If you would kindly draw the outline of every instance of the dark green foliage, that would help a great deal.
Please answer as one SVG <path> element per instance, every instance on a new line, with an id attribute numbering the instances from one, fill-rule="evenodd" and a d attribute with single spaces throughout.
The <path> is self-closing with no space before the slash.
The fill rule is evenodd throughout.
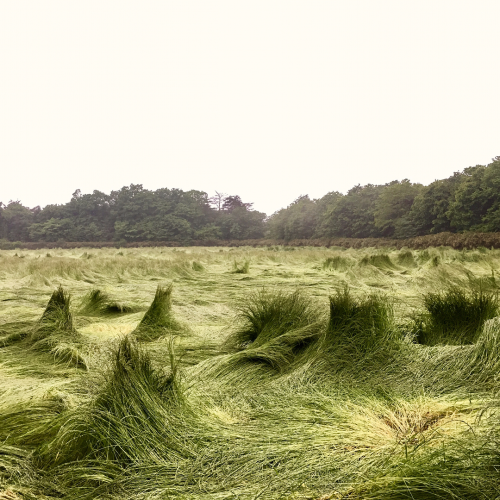
<path id="1" fill-rule="evenodd" d="M 117 314 L 133 312 L 133 308 L 129 306 L 113 301 L 104 293 L 97 289 L 93 289 L 88 294 L 83 297 L 79 311 L 79 314 L 89 316 L 98 316 L 110 314 Z"/>
<path id="2" fill-rule="evenodd" d="M 423 186 L 420 184 L 412 184 L 407 178 L 402 181 L 395 181 L 387 185 L 382 191 L 377 201 L 374 214 L 376 227 L 380 230 L 382 236 L 387 237 L 403 238 L 414 235 L 411 232 L 412 228 L 408 216 L 413 204 L 415 198 L 419 193 Z"/>
<path id="3" fill-rule="evenodd" d="M 342 237 L 363 238 L 381 236 L 380 230 L 376 227 L 374 214 L 377 201 L 384 187 L 369 184 L 365 186 L 357 185 L 350 189 L 346 195 L 340 198 L 330 210 L 326 212 L 323 227 L 323 235 L 329 237 L 344 236 Z"/>
<path id="4" fill-rule="evenodd" d="M 443 292 L 437 293 L 429 293 L 423 296 L 423 300 L 426 313 L 423 317 L 423 326 L 418 337 L 418 342 L 426 345 L 447 344 L 471 344 L 475 342 L 479 335 L 485 321 L 494 317 L 498 314 L 498 296 L 492 293 L 484 292 L 480 290 L 465 290 L 461 288 L 453 287 Z"/>
<path id="5" fill-rule="evenodd" d="M 269 222 L 269 228 L 272 235 L 275 238 L 287 241 L 295 239 L 305 239 L 310 238 L 314 235 L 319 216 L 319 205 L 307 196 L 301 196 L 286 208 L 274 213 Z"/>
<path id="6" fill-rule="evenodd" d="M 171 309 L 172 303 L 172 284 L 165 287 L 158 285 L 153 301 L 138 326 L 133 332 L 140 341 L 151 341 L 172 332 L 180 332 L 182 329 L 181 325 L 174 319 Z"/>

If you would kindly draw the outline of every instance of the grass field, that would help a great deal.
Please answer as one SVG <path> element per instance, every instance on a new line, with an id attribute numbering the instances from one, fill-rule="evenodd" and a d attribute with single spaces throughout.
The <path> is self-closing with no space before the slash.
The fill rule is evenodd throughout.
<path id="1" fill-rule="evenodd" d="M 293 500 L 362 499 L 500 499 L 500 324 L 498 303 L 500 251 L 484 249 L 459 251 L 444 247 L 419 250 L 273 247 L 261 248 L 184 248 L 36 250 L 0 250 L 0 499 L 274 499 Z"/>

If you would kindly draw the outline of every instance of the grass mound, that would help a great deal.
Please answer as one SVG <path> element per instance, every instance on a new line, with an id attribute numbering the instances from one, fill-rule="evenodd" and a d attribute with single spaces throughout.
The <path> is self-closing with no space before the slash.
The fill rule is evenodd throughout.
<path id="1" fill-rule="evenodd" d="M 52 295 L 43 314 L 35 326 L 29 333 L 27 339 L 33 349 L 51 353 L 57 360 L 77 367 L 86 368 L 87 362 L 85 357 L 80 350 L 82 346 L 82 339 L 74 327 L 73 322 L 73 318 L 70 309 L 70 295 L 60 286 Z"/>
<path id="2" fill-rule="evenodd" d="M 422 317 L 422 326 L 417 339 L 419 343 L 428 345 L 447 344 L 457 345 L 475 343 L 486 321 L 498 315 L 499 308 L 498 295 L 473 289 L 467 291 L 457 287 L 452 287 L 443 292 L 425 294 L 423 300 L 426 311 Z"/>
<path id="3" fill-rule="evenodd" d="M 233 263 L 232 273 L 239 274 L 247 274 L 249 273 L 250 265 L 250 261 L 248 260 L 242 261 L 244 262 L 239 262 L 235 260 Z"/>
<path id="4" fill-rule="evenodd" d="M 41 451 L 40 459 L 44 466 L 66 464 L 73 465 L 75 474 L 85 477 L 76 461 L 86 464 L 93 463 L 105 482 L 118 473 L 118 466 L 126 467 L 139 463 L 160 463 L 166 466 L 170 461 L 185 455 L 182 433 L 185 429 L 181 418 L 184 403 L 178 383 L 178 374 L 171 343 L 170 348 L 170 371 L 155 370 L 149 356 L 131 336 L 126 336 L 119 343 L 112 353 L 110 367 L 92 399 L 88 404 L 75 410 L 70 416 L 64 415 L 65 424 L 47 449 Z"/>
<path id="5" fill-rule="evenodd" d="M 200 272 L 205 270 L 205 268 L 202 263 L 201 263 L 198 261 L 193 261 L 191 266 L 194 271 Z"/>
<path id="6" fill-rule="evenodd" d="M 330 297 L 329 307 L 330 313 L 325 332 L 318 344 L 315 362 L 311 366 L 311 375 L 329 384 L 334 376 L 350 382 L 374 384 L 377 379 L 383 384 L 387 383 L 386 379 L 401 362 L 401 354 L 404 338 L 396 325 L 392 301 L 383 295 L 373 294 L 362 297 L 355 297 L 347 286 Z"/>
<path id="7" fill-rule="evenodd" d="M 70 295 L 63 290 L 61 285 L 59 288 L 53 292 L 44 312 L 29 336 L 29 340 L 33 343 L 39 342 L 57 334 L 66 336 L 70 338 L 75 336 L 76 332 L 73 325 L 73 320 L 70 308 Z"/>
<path id="8" fill-rule="evenodd" d="M 87 360 L 80 350 L 82 346 L 82 339 L 74 327 L 72 315 L 70 309 L 70 295 L 60 286 L 52 295 L 42 315 L 34 326 L 26 326 L 22 322 L 19 329 L 9 334 L 1 340 L 1 346 L 7 346 L 18 341 L 24 340 L 35 350 L 52 354 L 56 360 L 74 366 L 82 368 L 87 368 Z"/>
<path id="9" fill-rule="evenodd" d="M 265 364 L 280 372 L 289 366 L 307 347 L 320 338 L 325 329 L 325 322 L 309 297 L 298 291 L 291 293 L 264 290 L 251 296 L 245 304 L 240 307 L 239 318 L 241 325 L 239 329 L 229 336 L 224 345 L 225 349 L 240 351 L 231 359 L 230 366 L 239 365 L 246 362 Z"/>
<path id="10" fill-rule="evenodd" d="M 151 341 L 156 339 L 169 333 L 182 331 L 183 329 L 179 322 L 174 318 L 171 310 L 172 302 L 171 296 L 173 287 L 169 285 L 165 287 L 158 285 L 153 301 L 139 324 L 133 333 L 141 341 Z"/>
<path id="11" fill-rule="evenodd" d="M 133 312 L 133 308 L 129 306 L 113 301 L 104 293 L 98 289 L 93 289 L 88 294 L 83 297 L 79 311 L 79 314 L 87 316 L 97 316 L 128 313 Z"/>
<path id="12" fill-rule="evenodd" d="M 371 265 L 377 268 L 384 270 L 393 270 L 398 269 L 387 254 L 378 254 L 376 255 L 364 256 L 360 261 L 361 266 Z"/>
<path id="13" fill-rule="evenodd" d="M 261 345 L 290 331 L 301 328 L 316 322 L 318 314 L 310 299 L 298 290 L 292 293 L 288 293 L 281 291 L 271 291 L 263 290 L 250 296 L 245 304 L 240 306 L 238 316 L 241 324 L 240 328 L 227 339 L 225 345 L 234 349 L 245 349 L 250 346 L 255 347 Z"/>
<path id="14" fill-rule="evenodd" d="M 339 256 L 335 256 L 333 257 L 329 257 L 325 259 L 322 266 L 324 270 L 333 270 L 344 271 L 350 268 L 353 264 L 351 260 L 345 257 Z"/>
<path id="15" fill-rule="evenodd" d="M 353 334 L 369 330 L 383 331 L 391 327 L 391 315 L 386 300 L 380 296 L 374 295 L 365 298 L 355 299 L 347 287 L 330 297 L 330 306 L 329 331 L 345 331 Z"/>
<path id="16" fill-rule="evenodd" d="M 414 256 L 413 252 L 410 250 L 403 250 L 398 253 L 397 257 L 397 261 L 398 265 L 405 267 L 412 268 L 417 267 L 417 263 Z"/>

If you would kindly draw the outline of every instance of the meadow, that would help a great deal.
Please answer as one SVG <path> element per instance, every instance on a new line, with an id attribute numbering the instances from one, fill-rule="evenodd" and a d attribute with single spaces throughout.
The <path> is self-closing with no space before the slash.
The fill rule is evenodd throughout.
<path id="1" fill-rule="evenodd" d="M 101 248 L 0 250 L 0 499 L 206 499 L 210 500 L 447 499 L 500 499 L 500 317 L 498 301 L 500 249 L 457 250 L 447 247 L 423 249 L 365 248 L 267 246 L 230 248 Z"/>

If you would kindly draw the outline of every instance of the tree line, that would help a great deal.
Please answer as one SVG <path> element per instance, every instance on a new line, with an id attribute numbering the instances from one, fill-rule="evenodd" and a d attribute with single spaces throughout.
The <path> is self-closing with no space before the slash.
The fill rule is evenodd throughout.
<path id="1" fill-rule="evenodd" d="M 500 157 L 496 156 L 489 165 L 476 165 L 455 173 L 447 179 L 437 180 L 427 186 L 405 180 L 379 185 L 356 185 L 345 194 L 333 191 L 318 199 L 301 196 L 287 207 L 266 218 L 266 214 L 252 209 L 252 203 L 244 203 L 239 196 L 219 193 L 212 197 L 201 191 L 164 188 L 152 191 L 133 184 L 107 194 L 96 190 L 91 194 L 82 194 L 78 189 L 67 204 L 30 208 L 26 207 L 19 201 L 11 201 L 7 204 L 0 203 L 0 240 L 27 242 L 31 241 L 118 242 L 175 241 L 187 245 L 192 241 L 243 240 L 266 238 L 287 241 L 298 239 L 345 237 L 352 238 L 408 238 L 443 232 L 500 232 Z"/>
<path id="2" fill-rule="evenodd" d="M 95 242 L 104 241 L 130 242 L 151 241 L 175 241 L 188 245 L 190 241 L 231 240 L 263 238 L 264 232 L 264 221 L 266 214 L 252 210 L 252 203 L 244 203 L 238 195 L 228 196 L 218 192 L 212 199 L 202 191 L 161 188 L 155 191 L 144 189 L 142 185 L 133 184 L 107 194 L 96 190 L 91 194 L 83 194 L 78 190 L 74 192 L 70 201 L 66 204 L 32 208 L 24 207 L 20 201 L 12 201 L 5 205 L 0 203 L 0 239 L 23 242 L 36 241 L 56 242 L 61 241 Z"/>
<path id="3" fill-rule="evenodd" d="M 318 199 L 311 199 L 306 195 L 300 197 L 287 207 L 273 214 L 267 221 L 267 229 L 271 238 L 287 241 L 298 239 L 348 237 L 353 238 L 409 238 L 444 232 L 495 232 L 500 231 L 500 156 L 496 156 L 488 166 L 476 165 L 455 173 L 447 179 L 437 180 L 426 186 L 407 180 L 395 181 L 382 185 L 355 185 L 346 195 L 333 191 Z"/>

